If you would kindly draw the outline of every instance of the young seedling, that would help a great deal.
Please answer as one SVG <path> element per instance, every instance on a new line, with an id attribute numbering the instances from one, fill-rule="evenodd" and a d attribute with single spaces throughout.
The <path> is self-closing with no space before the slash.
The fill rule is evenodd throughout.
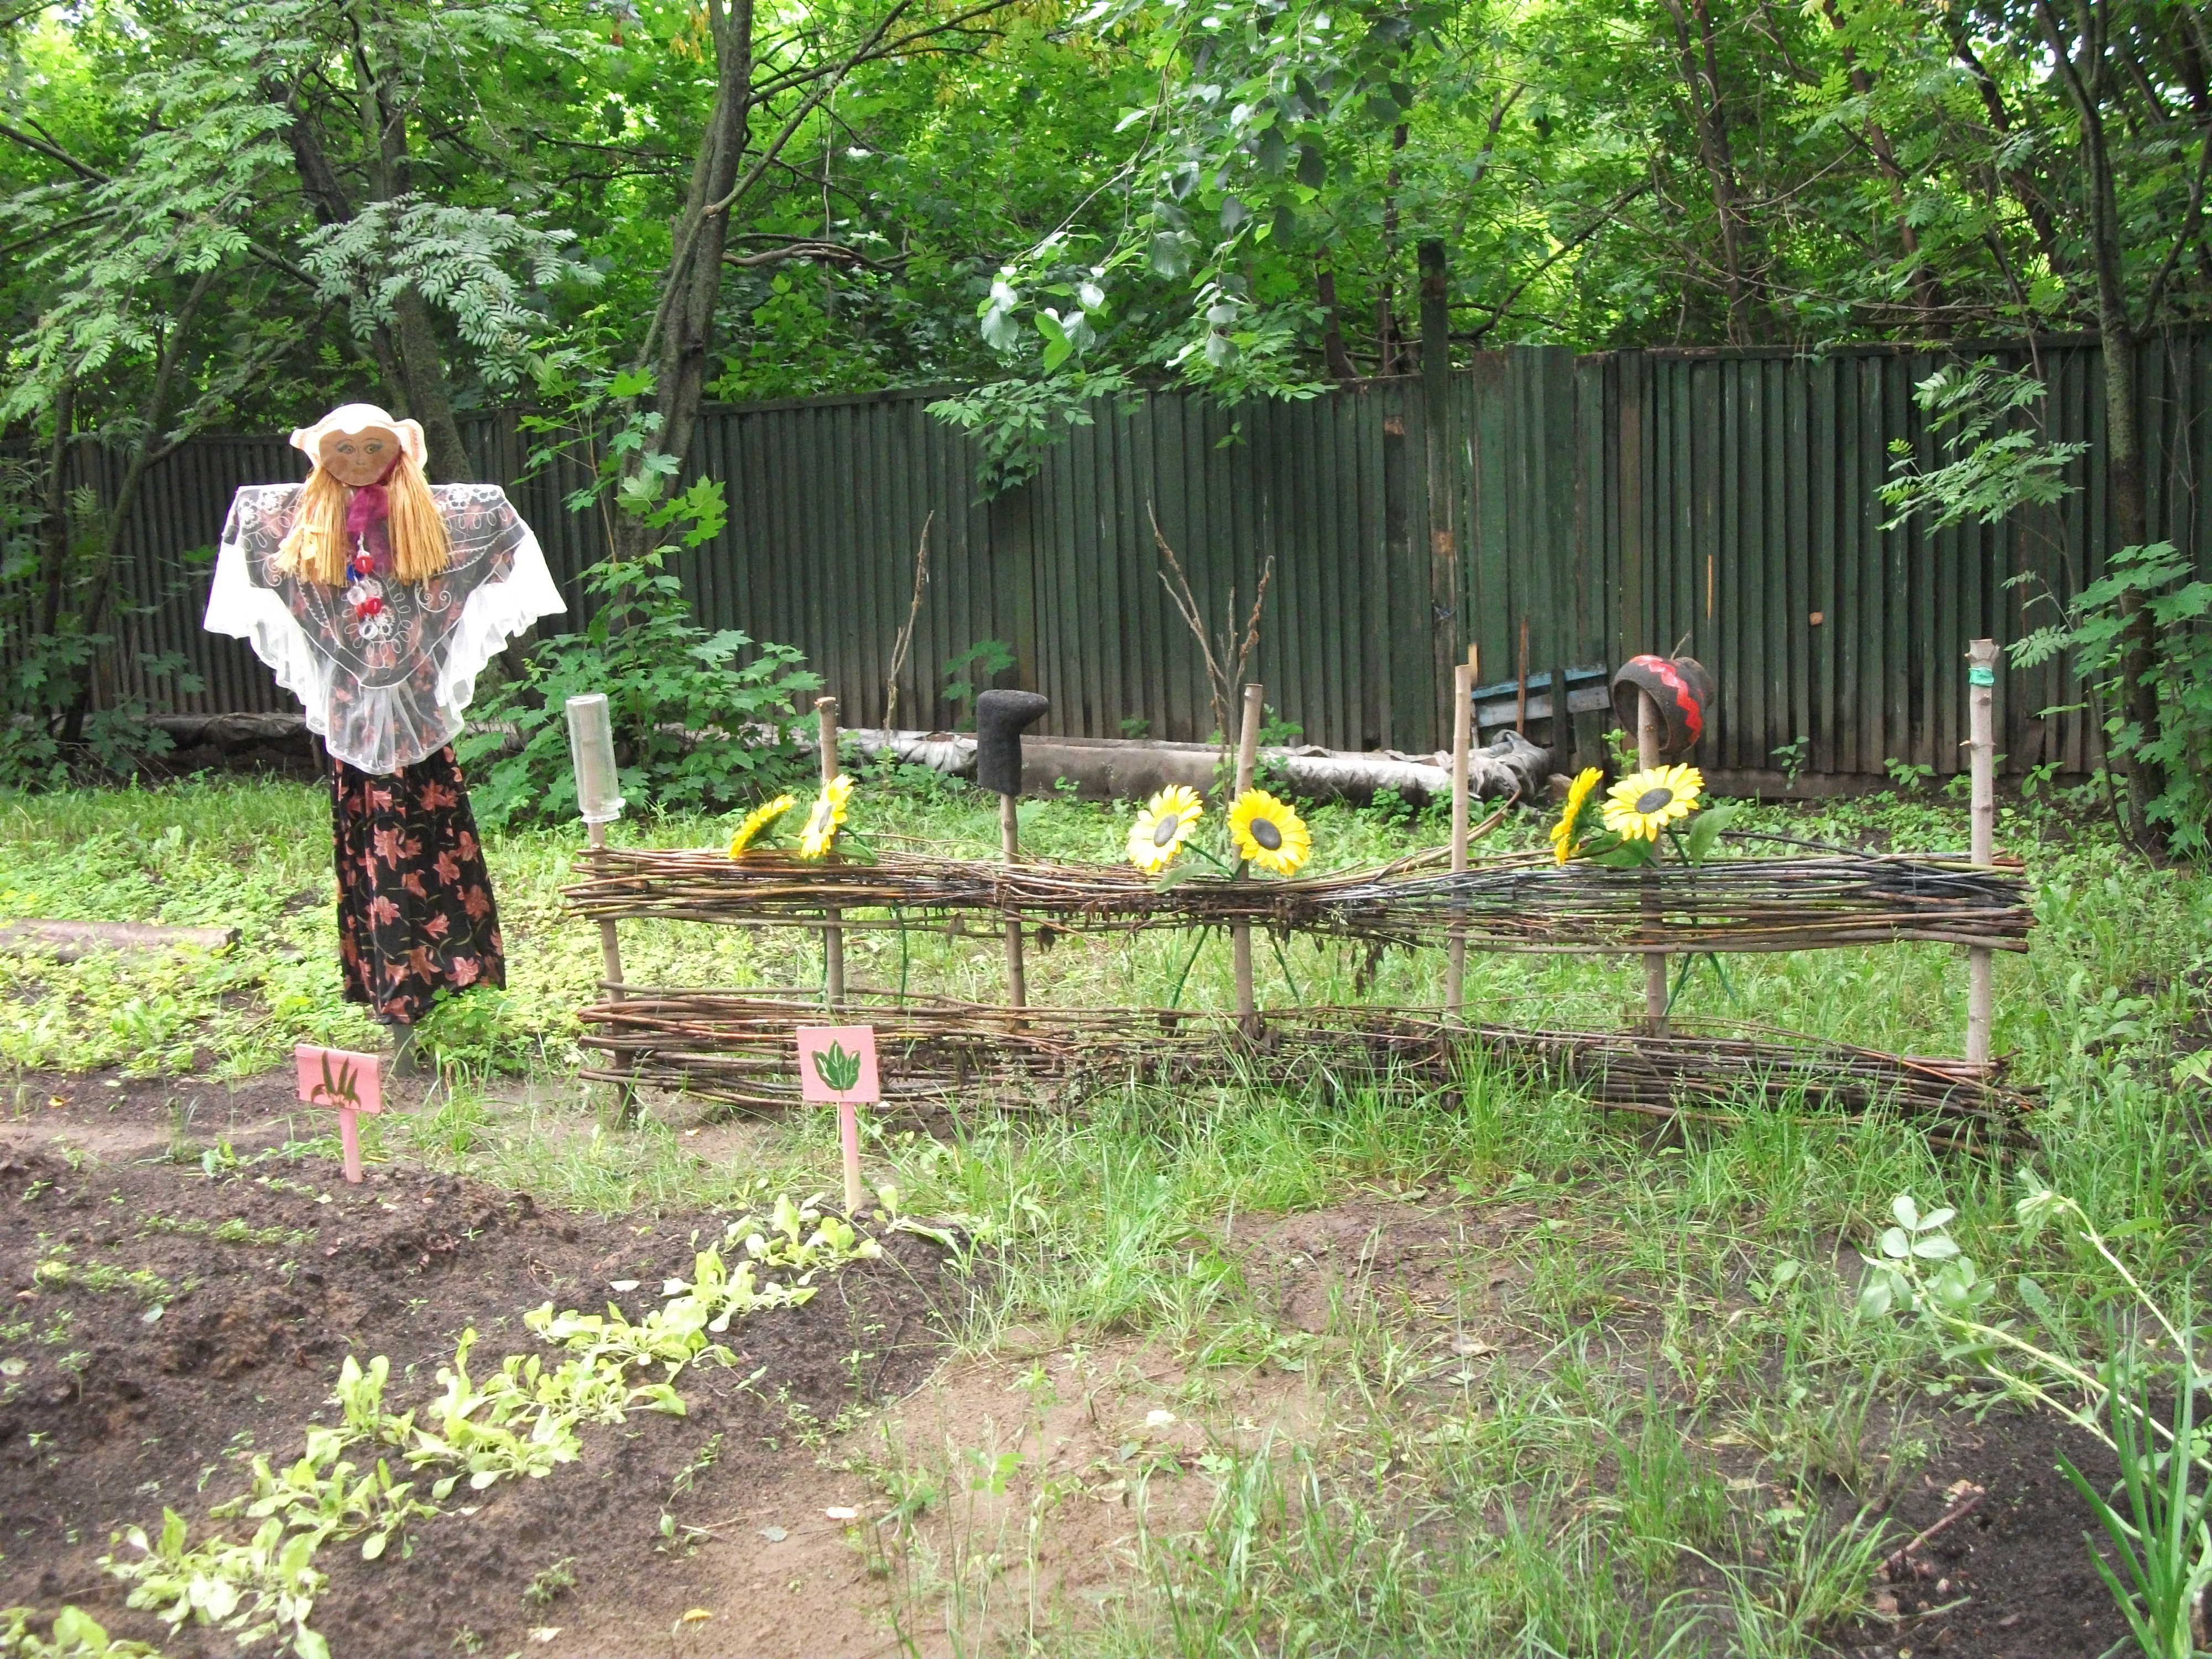
<path id="1" fill-rule="evenodd" d="M 357 1128 L 357 1114 L 378 1115 L 381 1110 L 380 1059 L 375 1055 L 301 1044 L 295 1049 L 300 1099 L 307 1104 L 335 1107 L 338 1111 L 346 1181 L 358 1185 L 362 1180 Z"/>

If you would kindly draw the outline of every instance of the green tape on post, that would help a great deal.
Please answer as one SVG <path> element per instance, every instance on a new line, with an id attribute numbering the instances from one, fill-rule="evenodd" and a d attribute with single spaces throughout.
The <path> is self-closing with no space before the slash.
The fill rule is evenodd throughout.
<path id="1" fill-rule="evenodd" d="M 1972 686 L 1983 687 L 1993 686 L 1995 683 L 1995 669 L 1990 665 L 1975 665 L 1969 667 L 1968 682 Z"/>

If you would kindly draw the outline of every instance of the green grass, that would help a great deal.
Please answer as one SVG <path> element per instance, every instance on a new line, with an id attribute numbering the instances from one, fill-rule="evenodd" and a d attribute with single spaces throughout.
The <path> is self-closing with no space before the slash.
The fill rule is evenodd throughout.
<path id="1" fill-rule="evenodd" d="M 1970 1377 L 1914 1324 L 1854 1317 L 1851 1265 L 1900 1192 L 1960 1206 L 1953 1232 L 1980 1262 L 2027 1267 L 2092 1342 L 2112 1287 L 2100 1264 L 2052 1237 L 2023 1248 L 2010 1219 L 2017 1173 L 1993 1161 L 1940 1154 L 1905 1121 L 1847 1121 L 1750 1105 L 1735 1124 L 1659 1139 L 1566 1091 L 1475 1070 L 1449 1097 L 1375 1090 L 1118 1091 L 1071 1113 L 1006 1116 L 967 1106 L 944 1134 L 871 1124 L 871 1176 L 896 1180 L 909 1212 L 966 1217 L 988 1262 L 963 1333 L 972 1347 L 1042 1351 L 1139 1336 L 1179 1354 L 1203 1408 L 1206 1376 L 1301 1368 L 1322 1402 L 1310 1430 L 1216 1461 L 1211 1518 L 1194 1533 L 1145 1532 L 1126 1593 L 1104 1608 L 978 1613 L 959 1650 L 1208 1654 L 1803 1654 L 1863 1596 L 1877 1533 L 1853 1518 L 1911 1473 Z M 374 1032 L 337 994 L 326 805 L 316 791 L 275 784 L 199 783 L 15 800 L 0 820 L 0 915 L 234 923 L 246 939 L 226 956 L 0 961 L 0 1057 L 17 1066 L 252 1074 L 303 1040 L 370 1042 Z M 2212 880 L 2133 861 L 2101 832 L 2039 802 L 2004 808 L 1999 843 L 2027 856 L 2041 921 L 2027 953 L 1998 958 L 1996 1047 L 2044 1097 L 2033 1162 L 2166 1287 L 2203 1256 L 2212 1178 L 2198 1067 L 2212 957 Z M 678 1113 L 611 1130 L 602 1099 L 574 1078 L 574 1007 L 590 999 L 599 970 L 596 931 L 563 915 L 558 894 L 580 836 L 566 827 L 495 835 L 486 842 L 508 939 L 510 988 L 441 1009 L 426 1033 L 448 1068 L 421 1110 L 377 1123 L 369 1145 L 585 1209 L 673 1212 L 744 1206 L 767 1191 L 835 1189 L 836 1141 L 827 1115 L 807 1111 L 750 1127 L 736 1157 L 698 1157 Z M 1514 1354 L 1455 1361 L 1384 1283 L 1346 1291 L 1319 1334 L 1285 1329 L 1248 1276 L 1238 1220 L 1419 1189 L 1530 1218 L 1501 1249 Z M 1959 1052 L 1966 975 L 1956 951 L 1910 946 L 1735 959 L 1728 979 L 1693 975 L 1684 1006 L 1907 1052 Z M 1638 964 L 1485 956 L 1469 963 L 1468 1000 L 1485 1018 L 1613 1026 L 1639 1005 Z M 821 969 L 807 939 L 672 924 L 623 924 L 628 975 L 644 983 L 806 985 Z M 1147 937 L 1066 943 L 1030 958 L 1036 1000 L 1092 1004 L 1164 1000 L 1188 945 Z M 996 815 L 970 790 L 913 777 L 866 780 L 854 821 L 862 830 L 994 856 Z M 1960 806 L 1930 795 L 1757 813 L 1756 825 L 1814 838 L 1937 850 L 1965 844 Z M 1439 995 L 1437 954 L 1393 952 L 1363 994 L 1350 951 L 1299 942 L 1288 960 L 1307 996 L 1412 1006 Z M 1346 868 L 1442 839 L 1435 816 L 1331 806 L 1311 813 L 1317 868 Z M 1115 857 L 1129 811 L 1054 799 L 1026 813 L 1024 845 L 1051 857 Z M 1000 985 L 994 942 L 913 938 L 902 967 L 914 989 L 989 998 Z M 617 825 L 618 844 L 712 845 L 727 822 L 660 819 Z M 848 946 L 856 982 L 897 983 L 896 941 L 867 934 Z M 1185 1002 L 1229 1003 L 1228 952 L 1202 951 Z M 1539 845 L 1545 824 L 1533 815 L 1503 826 L 1494 845 Z M 1261 952 L 1263 1000 L 1288 999 L 1279 969 Z M 1474 1285 L 1450 1319 L 1479 1316 Z"/>

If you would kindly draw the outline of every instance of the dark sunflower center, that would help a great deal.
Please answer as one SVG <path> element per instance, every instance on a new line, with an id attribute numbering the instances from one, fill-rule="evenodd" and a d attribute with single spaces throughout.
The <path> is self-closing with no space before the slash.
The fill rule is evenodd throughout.
<path id="1" fill-rule="evenodd" d="M 1662 786 L 1646 791 L 1635 801 L 1634 809 L 1638 814 L 1648 815 L 1662 810 L 1675 799 L 1674 793 L 1671 788 Z"/>
<path id="2" fill-rule="evenodd" d="M 1278 825 L 1267 818 L 1254 818 L 1249 826 L 1249 832 L 1255 843 L 1264 849 L 1272 852 L 1279 850 L 1283 844 L 1282 834 Z"/>
<path id="3" fill-rule="evenodd" d="M 1182 821 L 1179 815 L 1173 815 L 1161 818 L 1156 825 L 1152 836 L 1152 844 L 1157 848 L 1166 848 L 1173 842 L 1181 828 Z"/>

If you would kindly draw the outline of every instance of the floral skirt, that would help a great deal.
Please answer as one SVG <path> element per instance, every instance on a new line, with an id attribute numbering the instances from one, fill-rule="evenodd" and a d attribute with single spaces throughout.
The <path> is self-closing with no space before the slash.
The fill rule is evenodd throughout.
<path id="1" fill-rule="evenodd" d="M 368 1006 L 379 1018 L 412 1024 L 428 1011 L 441 989 L 457 992 L 478 984 L 505 986 L 503 947 L 492 891 L 460 769 L 449 747 L 394 774 L 374 776 L 334 760 L 332 793 L 340 945 L 345 999 Z"/>

